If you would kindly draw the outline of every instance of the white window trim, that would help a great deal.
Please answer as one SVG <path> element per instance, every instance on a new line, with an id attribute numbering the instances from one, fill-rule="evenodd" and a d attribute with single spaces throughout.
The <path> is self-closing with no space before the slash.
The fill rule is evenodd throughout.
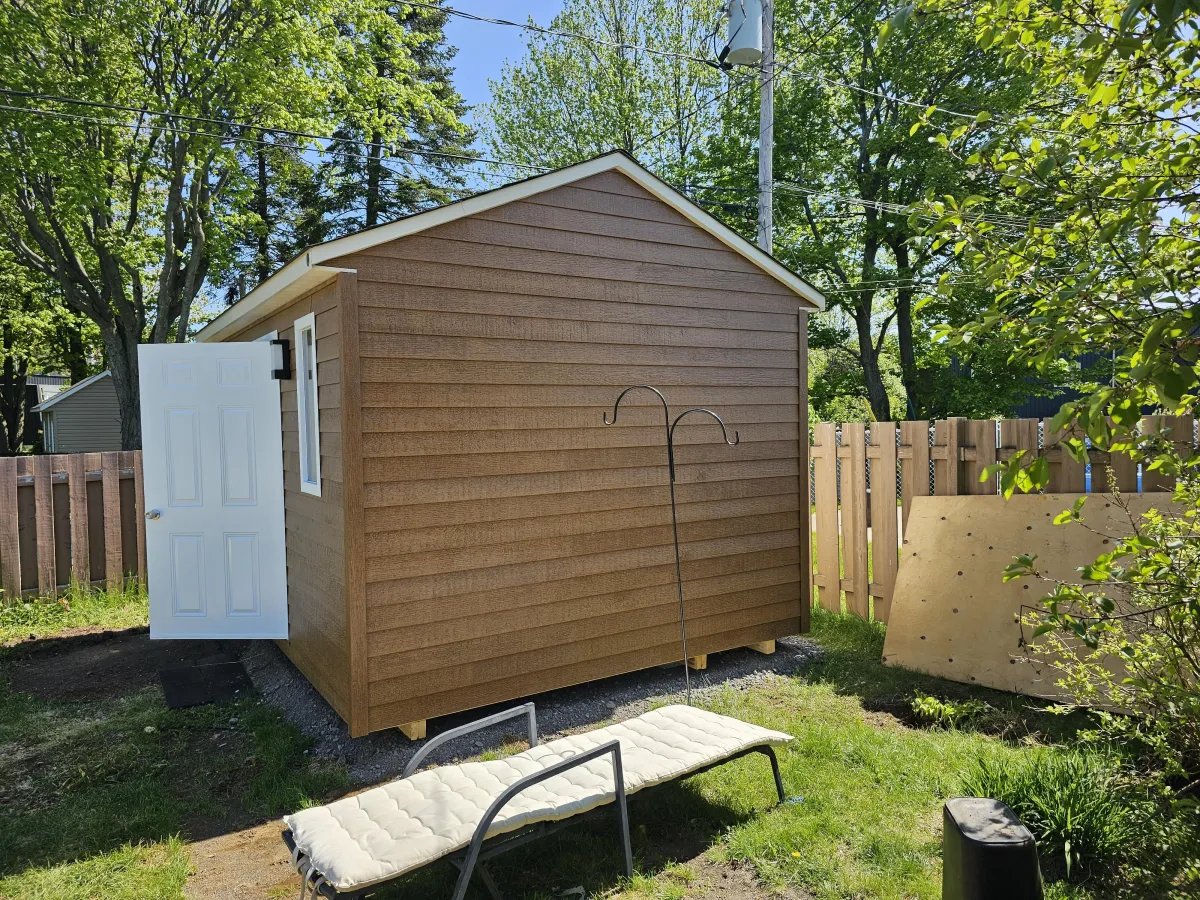
<path id="1" fill-rule="evenodd" d="M 296 320 L 293 331 L 296 354 L 296 373 L 298 428 L 298 439 L 300 455 L 300 487 L 302 492 L 321 497 L 321 471 L 319 417 L 319 388 L 317 381 L 315 315 L 310 313 Z M 312 344 L 311 375 L 313 383 L 313 396 L 316 406 L 313 417 L 317 430 L 312 442 L 317 454 L 310 469 L 316 474 L 315 481 L 307 480 L 305 476 L 309 472 L 308 443 L 306 431 L 309 419 L 306 393 L 304 386 L 306 358 L 304 336 L 305 331 L 312 331 Z"/>

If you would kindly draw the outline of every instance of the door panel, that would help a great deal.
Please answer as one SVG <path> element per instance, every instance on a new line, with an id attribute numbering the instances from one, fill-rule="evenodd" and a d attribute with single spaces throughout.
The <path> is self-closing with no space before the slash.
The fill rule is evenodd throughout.
<path id="1" fill-rule="evenodd" d="M 281 419 L 278 382 L 272 379 L 271 345 L 255 343 L 143 345 L 139 351 L 151 638 L 284 638 L 288 637 L 284 526 Z"/>

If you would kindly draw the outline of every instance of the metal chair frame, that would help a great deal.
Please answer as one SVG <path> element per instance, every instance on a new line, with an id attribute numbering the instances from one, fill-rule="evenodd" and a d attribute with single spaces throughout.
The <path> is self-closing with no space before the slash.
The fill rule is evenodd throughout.
<path id="1" fill-rule="evenodd" d="M 504 900 L 485 863 L 495 857 L 576 823 L 591 815 L 606 811 L 607 804 L 556 822 L 537 823 L 488 839 L 487 833 L 496 817 L 513 798 L 528 788 L 600 757 L 612 755 L 614 776 L 614 796 L 627 878 L 633 878 L 633 862 L 620 742 L 613 740 L 524 777 L 511 785 L 494 800 L 479 823 L 465 852 L 450 855 L 449 861 L 459 872 L 452 900 L 464 900 L 472 877 L 476 872 L 493 900 Z M 306 857 L 297 847 L 290 829 L 284 829 L 282 838 L 292 855 L 293 864 L 301 876 L 301 900 L 309 891 L 328 900 L 360 900 L 402 879 L 442 862 L 445 857 L 381 882 L 351 891 L 338 891 L 313 870 Z M 428 741 L 406 766 L 402 777 L 408 778 L 433 750 L 451 740 L 511 719 L 525 716 L 528 721 L 531 747 L 537 745 L 536 720 L 533 703 L 523 705 L 447 731 Z M 768 756 L 780 804 L 786 799 L 777 758 L 771 745 L 759 745 L 680 776 L 678 780 L 700 774 L 753 753 Z"/>

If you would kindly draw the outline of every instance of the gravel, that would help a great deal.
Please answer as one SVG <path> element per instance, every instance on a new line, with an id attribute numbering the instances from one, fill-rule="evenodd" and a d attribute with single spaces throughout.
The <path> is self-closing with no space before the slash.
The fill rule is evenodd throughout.
<path id="1" fill-rule="evenodd" d="M 422 742 L 411 742 L 394 728 L 352 740 L 342 719 L 273 643 L 257 642 L 244 646 L 242 661 L 263 700 L 278 709 L 315 743 L 309 752 L 345 763 L 354 784 L 370 784 L 396 777 Z M 428 721 L 429 736 L 529 700 L 535 701 L 540 736 L 543 740 L 639 715 L 657 701 L 684 701 L 684 679 L 681 663 L 590 682 Z M 694 700 L 728 688 L 743 690 L 773 678 L 798 672 L 820 657 L 822 649 L 802 636 L 776 640 L 776 652 L 769 656 L 743 649 L 708 655 L 708 669 L 690 673 Z M 524 720 L 514 720 L 454 741 L 430 755 L 429 762 L 442 763 L 475 755 L 523 734 Z"/>

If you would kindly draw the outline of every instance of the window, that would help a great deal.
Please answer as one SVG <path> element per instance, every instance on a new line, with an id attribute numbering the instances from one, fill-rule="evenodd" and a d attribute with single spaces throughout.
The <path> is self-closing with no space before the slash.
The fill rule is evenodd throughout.
<path id="1" fill-rule="evenodd" d="M 315 326 L 315 317 L 311 313 L 295 321 L 294 335 L 296 347 L 299 442 L 300 457 L 301 491 L 317 496 L 321 495 L 319 428 Z"/>
<path id="2" fill-rule="evenodd" d="M 54 440 L 54 427 L 53 412 L 42 413 L 43 423 L 43 449 L 46 453 L 55 451 Z"/>

